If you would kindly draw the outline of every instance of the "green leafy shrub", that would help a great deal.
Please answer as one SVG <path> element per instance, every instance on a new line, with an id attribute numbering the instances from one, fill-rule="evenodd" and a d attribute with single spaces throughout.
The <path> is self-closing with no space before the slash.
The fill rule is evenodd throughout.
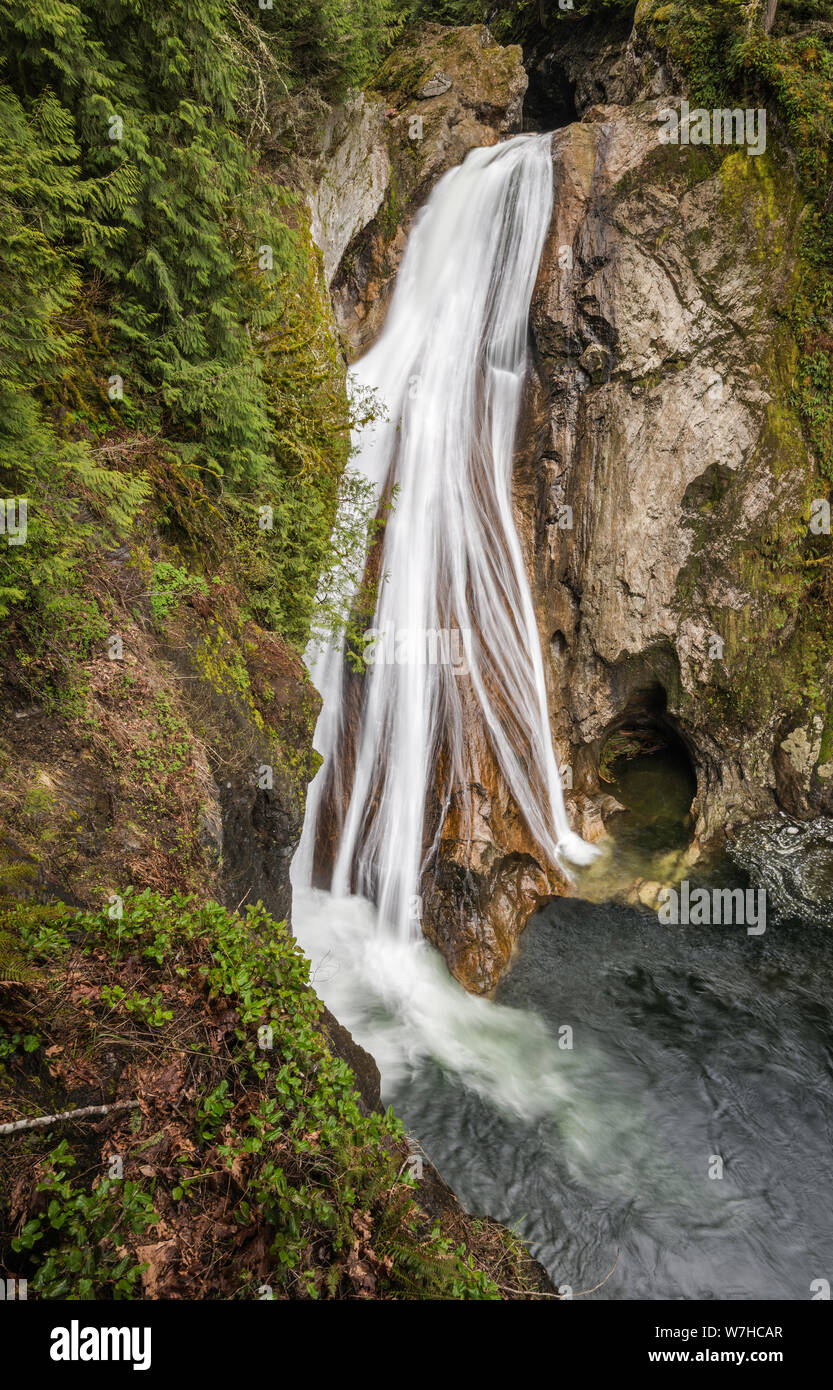
<path id="1" fill-rule="evenodd" d="M 131 1181 L 103 1179 L 89 1192 L 74 1183 L 68 1172 L 77 1163 L 66 1141 L 61 1141 L 44 1160 L 45 1174 L 37 1189 L 49 1198 L 45 1215 L 32 1217 L 11 1244 L 14 1251 L 35 1251 L 40 1260 L 31 1283 L 32 1289 L 45 1299 L 91 1299 L 106 1296 L 119 1300 L 133 1297 L 141 1267 L 130 1254 L 119 1254 L 127 1235 L 144 1235 L 158 1220 L 150 1197 Z"/>
<path id="2" fill-rule="evenodd" d="M 313 1298 L 321 1295 L 323 1280 L 331 1293 L 345 1276 L 346 1261 L 357 1243 L 357 1228 L 364 1231 L 375 1278 L 389 1296 L 498 1298 L 496 1285 L 473 1266 L 466 1252 L 450 1245 L 437 1229 L 428 1228 L 413 1199 L 411 1179 L 403 1175 L 397 1147 L 403 1130 L 393 1114 L 363 1114 L 349 1067 L 330 1052 L 320 1025 L 321 1004 L 309 986 L 309 963 L 284 924 L 275 922 L 259 903 L 240 916 L 214 903 L 126 891 L 123 916 L 116 922 L 103 913 L 82 913 L 73 922 L 90 955 L 105 951 L 113 961 L 136 955 L 180 976 L 201 978 L 208 998 L 233 1002 L 235 1023 L 228 1044 L 232 1071 L 197 1101 L 195 1129 L 201 1143 L 213 1143 L 230 1171 L 243 1159 L 251 1166 L 245 1195 L 236 1212 L 241 1227 L 266 1222 L 277 1285 Z M 186 1202 L 199 1195 L 200 1169 L 183 1165 L 172 1196 Z M 325 1248 L 330 1277 L 310 1260 L 310 1250 Z"/>

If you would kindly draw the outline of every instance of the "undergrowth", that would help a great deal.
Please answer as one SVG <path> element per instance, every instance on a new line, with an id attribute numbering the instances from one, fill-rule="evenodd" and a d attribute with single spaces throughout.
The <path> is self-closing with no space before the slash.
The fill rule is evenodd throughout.
<path id="1" fill-rule="evenodd" d="M 322 1028 L 321 1004 L 309 986 L 309 965 L 287 928 L 258 905 L 241 915 L 188 897 L 127 892 L 119 909 L 96 913 L 21 905 L 3 912 L 2 930 L 37 983 L 14 987 L 16 1004 L 4 1007 L 6 1046 L 0 1060 L 0 1107 L 16 1117 L 51 1106 L 59 1111 L 94 1098 L 136 1100 L 136 1107 L 106 1118 L 0 1138 L 4 1151 L 2 1263 L 44 1298 L 182 1297 L 188 1297 L 293 1298 L 377 1297 L 496 1299 L 500 1284 L 533 1291 L 524 1274 L 524 1251 L 505 1233 L 481 1241 L 422 1211 L 401 1125 L 391 1112 L 366 1111 L 346 1063 L 331 1052 Z"/>

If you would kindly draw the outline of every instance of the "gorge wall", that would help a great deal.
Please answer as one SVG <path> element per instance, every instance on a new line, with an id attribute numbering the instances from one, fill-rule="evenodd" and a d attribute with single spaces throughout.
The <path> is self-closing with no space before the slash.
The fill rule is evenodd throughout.
<path id="1" fill-rule="evenodd" d="M 542 627 L 550 649 L 555 729 L 579 790 L 594 791 L 603 742 L 621 723 L 641 719 L 669 725 L 683 738 L 698 777 L 697 834 L 708 837 L 726 823 L 782 805 L 800 813 L 827 804 L 830 767 L 820 753 L 827 701 L 806 709 L 814 639 L 800 552 L 816 483 L 813 463 L 788 403 L 795 362 L 790 332 L 780 316 L 796 276 L 795 244 L 801 208 L 793 177 L 776 149 L 753 160 L 744 151 L 663 145 L 658 138 L 663 99 L 626 107 L 594 107 L 582 123 L 557 133 L 553 145 L 557 208 L 531 318 L 537 362 L 526 435 L 519 443 L 519 473 L 529 502 L 521 517 Z"/>
<path id="2" fill-rule="evenodd" d="M 576 115 L 552 139 L 556 207 L 532 305 L 530 378 L 525 422 L 517 445 L 516 508 L 548 669 L 553 734 L 560 764 L 572 774 L 569 801 L 577 830 L 594 840 L 613 805 L 597 775 L 606 741 L 618 730 L 640 724 L 682 739 L 697 777 L 696 836 L 702 842 L 732 823 L 779 807 L 799 816 L 830 809 L 833 771 L 825 624 L 807 551 L 809 503 L 825 493 L 790 397 L 797 356 L 786 313 L 800 276 L 798 247 L 804 205 L 788 152 L 772 127 L 766 152 L 754 158 L 740 148 L 662 143 L 660 111 L 681 104 L 681 81 L 667 55 L 655 51 L 638 25 L 631 35 L 581 29 L 570 41 L 537 48 L 529 58 L 533 129 Z M 382 70 L 376 128 L 362 162 L 387 171 L 331 276 L 337 316 L 349 353 L 356 355 L 378 336 L 407 231 L 434 182 L 472 146 L 493 142 L 521 128 L 520 102 L 526 82 L 519 49 L 500 49 L 483 29 L 444 30 L 431 25 L 398 50 Z M 469 989 L 492 988 L 531 910 L 566 882 L 540 855 L 515 813 L 487 747 L 472 749 L 471 780 L 439 830 L 437 857 L 424 880 L 424 929 Z M 461 843 L 460 824 L 475 825 L 474 843 Z"/>

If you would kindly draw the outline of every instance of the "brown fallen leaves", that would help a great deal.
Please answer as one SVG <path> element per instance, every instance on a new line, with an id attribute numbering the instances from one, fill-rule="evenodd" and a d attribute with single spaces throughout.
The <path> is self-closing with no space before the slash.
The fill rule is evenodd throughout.
<path id="1" fill-rule="evenodd" d="M 36 1189 L 43 1176 L 43 1155 L 66 1137 L 76 1159 L 72 1180 L 89 1188 L 120 1171 L 120 1181 L 136 1181 L 151 1197 L 160 1221 L 141 1237 L 126 1236 L 120 1250 L 145 1266 L 140 1280 L 145 1297 L 173 1299 L 227 1298 L 239 1292 L 245 1270 L 265 1279 L 272 1265 L 268 1234 L 237 1218 L 252 1163 L 248 1154 L 237 1154 L 230 1170 L 214 1143 L 200 1142 L 195 1125 L 198 1101 L 229 1074 L 228 1043 L 239 1017 L 227 1000 L 210 999 L 196 970 L 185 981 L 174 971 L 131 956 L 113 965 L 96 950 L 86 956 L 75 950 L 62 966 L 55 968 L 39 998 L 37 1018 L 24 1012 L 12 1023 L 22 1032 L 38 1032 L 42 1046 L 34 1052 L 15 1055 L 0 1079 L 0 1117 L 11 1119 L 124 1098 L 139 1099 L 135 1110 L 66 1125 L 33 1141 L 7 1140 L 2 1156 L 6 1174 L 0 1194 L 0 1270 L 11 1258 L 10 1241 L 35 1214 L 44 1212 L 48 1199 Z M 145 994 L 161 993 L 161 1004 L 173 1017 L 159 1028 L 102 996 L 102 989 L 115 986 Z M 253 1100 L 241 1097 L 243 1113 Z"/>

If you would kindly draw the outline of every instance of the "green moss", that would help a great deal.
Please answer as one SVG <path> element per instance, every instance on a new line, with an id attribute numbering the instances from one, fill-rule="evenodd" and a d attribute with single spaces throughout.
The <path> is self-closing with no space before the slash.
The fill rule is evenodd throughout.
<path id="1" fill-rule="evenodd" d="M 722 152 L 712 146 L 676 145 L 662 143 L 658 141 L 638 167 L 625 173 L 615 186 L 619 199 L 625 199 L 632 193 L 648 187 L 663 187 L 690 190 L 711 177 L 719 166 L 722 158 Z"/>
<path id="2" fill-rule="evenodd" d="M 265 722 L 253 699 L 249 674 L 239 646 L 220 624 L 216 622 L 212 631 L 194 650 L 195 665 L 216 694 L 240 703 L 256 728 L 262 732 L 265 727 Z"/>
<path id="3" fill-rule="evenodd" d="M 833 760 L 833 701 L 828 701 L 826 710 L 818 760 L 820 766 Z"/>
<path id="4" fill-rule="evenodd" d="M 379 229 L 385 241 L 390 241 L 395 234 L 403 216 L 404 206 L 399 191 L 397 174 L 395 165 L 393 165 L 384 207 L 378 218 Z"/>
<path id="5" fill-rule="evenodd" d="M 785 252 L 787 231 L 793 222 L 791 214 L 796 202 L 794 181 L 790 176 L 788 167 L 778 164 L 778 153 L 770 147 L 766 153 L 753 157 L 740 148 L 727 154 L 720 164 L 718 174 L 722 190 L 721 213 L 727 222 L 735 224 L 743 237 L 745 254 L 754 266 L 778 266 Z"/>
<path id="6" fill-rule="evenodd" d="M 428 79 L 430 75 L 430 61 L 423 56 L 415 56 L 411 53 L 397 51 L 383 64 L 374 77 L 373 88 L 391 98 L 392 104 L 397 105 L 413 96 Z"/>

